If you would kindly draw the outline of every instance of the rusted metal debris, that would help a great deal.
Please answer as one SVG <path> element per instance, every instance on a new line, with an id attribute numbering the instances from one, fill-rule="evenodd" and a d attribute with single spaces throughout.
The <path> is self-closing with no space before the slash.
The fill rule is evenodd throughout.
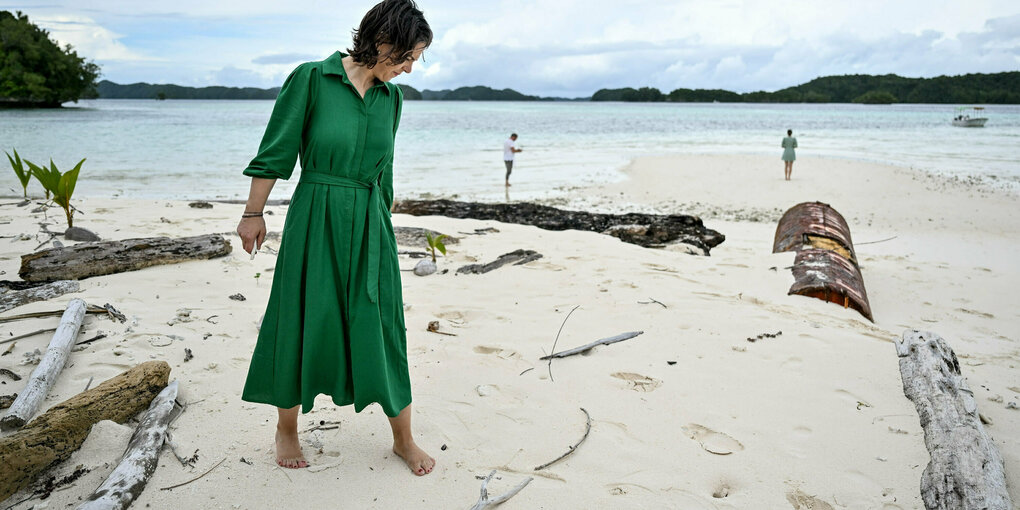
<path id="1" fill-rule="evenodd" d="M 795 281 L 788 293 L 814 297 L 855 309 L 870 320 L 874 320 L 853 246 L 849 228 L 844 218 L 827 204 L 819 202 L 800 203 L 787 211 L 779 221 L 775 237 L 773 252 L 798 251 L 792 270 Z"/>
<path id="2" fill-rule="evenodd" d="M 798 252 L 792 270 L 795 280 L 788 293 L 814 297 L 856 309 L 868 319 L 874 321 L 864 288 L 863 279 L 857 265 L 837 252 L 821 249 L 805 249 Z"/>
<path id="3" fill-rule="evenodd" d="M 788 251 L 799 251 L 807 247 L 836 251 L 856 263 L 856 258 L 848 225 L 844 218 L 829 205 L 821 202 L 806 202 L 797 205 L 788 210 L 779 221 L 775 236 L 773 253 Z"/>

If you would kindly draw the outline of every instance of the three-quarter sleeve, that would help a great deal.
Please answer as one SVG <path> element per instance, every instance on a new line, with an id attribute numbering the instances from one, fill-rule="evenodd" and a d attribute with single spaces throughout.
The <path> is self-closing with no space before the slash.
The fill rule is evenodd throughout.
<path id="1" fill-rule="evenodd" d="M 302 144 L 302 137 L 309 100 L 309 89 L 312 67 L 308 64 L 302 64 L 291 73 L 281 88 L 256 156 L 242 173 L 247 176 L 271 179 L 287 179 L 292 175 Z"/>
<path id="2" fill-rule="evenodd" d="M 403 97 L 400 87 L 394 86 L 392 90 L 395 95 L 395 115 L 393 125 L 394 147 L 382 175 L 381 187 L 383 192 L 385 203 L 387 209 L 391 208 L 394 200 L 393 177 L 393 161 L 396 150 L 395 145 L 395 138 L 399 125 L 401 116 Z"/>

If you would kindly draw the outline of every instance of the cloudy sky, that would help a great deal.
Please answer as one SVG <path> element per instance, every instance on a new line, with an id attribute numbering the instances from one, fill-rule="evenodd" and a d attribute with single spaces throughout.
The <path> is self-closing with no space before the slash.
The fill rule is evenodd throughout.
<path id="1" fill-rule="evenodd" d="M 667 92 L 676 88 L 720 88 L 738 91 L 775 90 L 829 74 L 893 74 L 914 77 L 1020 70 L 1020 2 L 1013 0 L 873 0 L 755 1 L 621 0 L 602 2 L 574 0 L 420 0 L 437 38 L 413 73 L 397 80 L 420 89 L 440 89 L 479 84 L 537 95 L 572 97 L 588 96 L 600 88 L 653 86 Z M 138 82 L 267 87 L 279 85 L 296 63 L 321 59 L 350 45 L 350 32 L 375 1 L 313 0 L 176 0 L 172 3 L 131 0 L 0 0 L 0 10 L 22 11 L 60 42 L 69 44 L 102 66 L 103 78 L 120 83 Z"/>

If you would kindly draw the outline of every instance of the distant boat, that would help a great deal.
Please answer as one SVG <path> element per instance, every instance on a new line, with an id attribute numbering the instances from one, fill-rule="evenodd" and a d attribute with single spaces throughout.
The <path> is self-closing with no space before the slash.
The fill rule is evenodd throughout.
<path id="1" fill-rule="evenodd" d="M 983 127 L 989 118 L 980 116 L 983 112 L 984 107 L 973 107 L 971 108 L 958 108 L 956 117 L 953 118 L 952 123 L 953 126 L 962 127 Z"/>

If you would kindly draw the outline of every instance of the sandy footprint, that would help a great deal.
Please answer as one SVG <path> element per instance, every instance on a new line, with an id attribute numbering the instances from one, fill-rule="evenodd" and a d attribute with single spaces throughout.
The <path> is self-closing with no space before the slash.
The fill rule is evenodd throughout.
<path id="1" fill-rule="evenodd" d="M 520 359 L 521 355 L 517 351 L 493 346 L 474 346 L 473 351 L 479 354 L 488 355 L 494 354 L 498 357 L 505 360 L 512 359 Z"/>
<path id="2" fill-rule="evenodd" d="M 617 372 L 610 375 L 613 377 L 627 381 L 630 385 L 631 389 L 641 392 L 651 392 L 662 384 L 662 381 L 639 374 L 626 372 Z"/>
<path id="3" fill-rule="evenodd" d="M 810 453 L 807 442 L 812 436 L 812 431 L 809 427 L 803 426 L 796 426 L 791 432 L 786 435 L 789 447 L 786 452 L 793 457 L 803 459 L 808 457 Z"/>
<path id="4" fill-rule="evenodd" d="M 708 452 L 718 455 L 727 455 L 744 449 L 743 445 L 738 441 L 725 433 L 718 432 L 698 424 L 694 423 L 690 423 L 682 427 L 683 432 L 689 437 L 699 443 Z"/>
<path id="5" fill-rule="evenodd" d="M 792 506 L 794 510 L 834 510 L 834 508 L 828 503 L 813 496 L 806 494 L 799 489 L 786 493 L 786 499 Z"/>

